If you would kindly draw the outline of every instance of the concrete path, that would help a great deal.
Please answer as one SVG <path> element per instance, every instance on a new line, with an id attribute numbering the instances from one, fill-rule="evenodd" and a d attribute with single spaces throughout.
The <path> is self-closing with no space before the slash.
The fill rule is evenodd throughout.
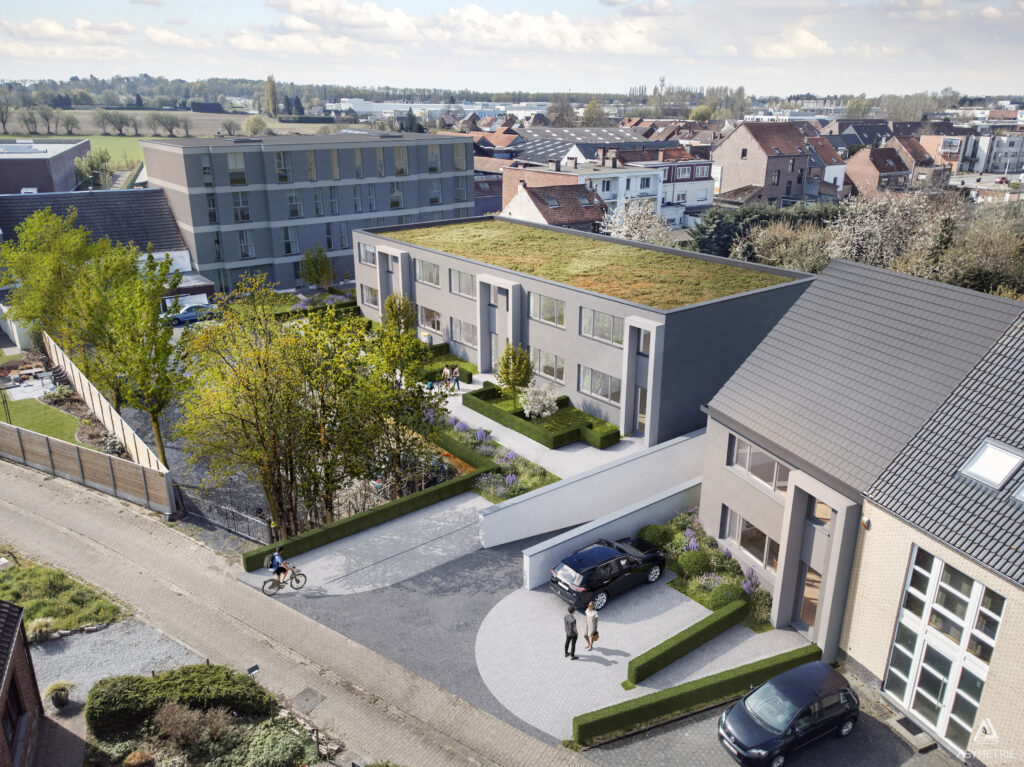
<path id="1" fill-rule="evenodd" d="M 581 636 L 576 647 L 578 660 L 565 659 L 562 620 L 568 606 L 546 589 L 517 590 L 497 604 L 484 620 L 477 635 L 476 656 L 481 676 L 494 697 L 519 718 L 560 740 L 570 738 L 574 716 L 806 645 L 806 641 L 793 630 L 774 630 L 760 635 L 739 624 L 627 692 L 622 687 L 629 660 L 705 617 L 710 612 L 669 586 L 667 576 L 653 586 L 642 585 L 613 598 L 599 614 L 600 639 L 589 652 Z M 577 613 L 579 631 L 583 631 L 583 616 Z"/>
<path id="2" fill-rule="evenodd" d="M 309 578 L 303 594 L 336 595 L 360 593 L 392 585 L 464 556 L 481 548 L 479 537 L 479 510 L 492 504 L 477 493 L 469 492 L 449 499 L 290 559 Z M 268 575 L 267 571 L 260 569 L 249 573 L 242 573 L 237 577 L 244 583 L 259 589 Z"/>
<path id="3" fill-rule="evenodd" d="M 625 437 L 611 447 L 601 450 L 578 441 L 554 450 L 547 448 L 523 435 L 498 423 L 463 405 L 460 392 L 453 392 L 448 401 L 449 413 L 475 428 L 483 428 L 491 432 L 496 441 L 531 461 L 540 465 L 563 479 L 582 473 L 643 449 L 642 437 Z M 493 375 L 474 375 L 473 385 L 462 384 L 462 392 L 475 390 L 481 388 L 483 380 L 489 380 L 493 383 Z"/>
<path id="4" fill-rule="evenodd" d="M 232 575 L 234 564 L 132 505 L 14 464 L 0 463 L 0 540 L 32 558 L 62 568 L 131 603 L 148 622 L 200 656 L 242 671 L 254 664 L 260 665 L 259 682 L 285 700 L 305 701 L 312 722 L 370 761 L 387 759 L 418 767 L 449 765 L 585 765 L 590 761 L 568 750 L 546 745 L 370 650 L 238 582 Z"/>

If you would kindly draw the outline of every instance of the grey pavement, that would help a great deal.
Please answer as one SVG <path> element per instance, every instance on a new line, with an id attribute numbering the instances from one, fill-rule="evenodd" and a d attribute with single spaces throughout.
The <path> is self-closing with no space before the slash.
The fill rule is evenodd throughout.
<path id="1" fill-rule="evenodd" d="M 286 600 L 271 599 L 237 581 L 221 556 L 133 505 L 20 466 L 0 462 L 0 541 L 36 560 L 57 566 L 128 602 L 149 623 L 200 656 L 241 671 L 258 662 L 260 683 L 284 700 L 314 700 L 307 715 L 314 726 L 338 739 L 369 761 L 386 759 L 418 767 L 449 765 L 583 765 L 589 762 L 578 754 L 543 743 L 364 646 L 288 608 Z"/>
<path id="2" fill-rule="evenodd" d="M 389 522 L 289 559 L 305 574 L 321 595 L 355 594 L 388 586 L 427 571 L 479 549 L 479 510 L 492 504 L 477 493 L 464 493 Z M 252 572 L 239 574 L 239 580 L 258 589 L 268 576 L 267 570 L 260 569 Z"/>
<path id="3" fill-rule="evenodd" d="M 519 588 L 493 607 L 479 629 L 475 651 L 480 674 L 492 694 L 512 713 L 533 726 L 559 740 L 572 737 L 572 719 L 578 715 L 806 645 L 806 641 L 795 631 L 780 629 L 759 634 L 739 624 L 689 655 L 645 680 L 633 690 L 622 689 L 630 659 L 646 651 L 707 616 L 711 612 L 671 587 L 666 576 L 654 585 L 642 585 L 614 597 L 599 614 L 599 639 L 588 652 L 581 635 L 576 648 L 578 661 L 565 659 L 562 621 L 568 606 L 544 587 L 530 591 Z M 579 631 L 583 632 L 583 616 L 577 612 Z"/>

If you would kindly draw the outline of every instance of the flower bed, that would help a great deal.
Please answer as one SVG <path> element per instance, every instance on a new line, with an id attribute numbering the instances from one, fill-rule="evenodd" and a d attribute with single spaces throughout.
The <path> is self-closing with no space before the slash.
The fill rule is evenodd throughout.
<path id="1" fill-rule="evenodd" d="M 665 525 L 647 525 L 638 532 L 639 537 L 664 549 L 668 555 L 666 566 L 679 576 L 669 584 L 707 609 L 716 611 L 737 600 L 742 600 L 750 605 L 750 611 L 743 621 L 744 625 L 758 632 L 772 629 L 770 621 L 772 601 L 771 594 L 761 586 L 752 568 L 745 572 L 727 549 L 720 549 L 715 540 L 704 531 L 697 518 L 697 508 L 692 508 L 678 515 Z"/>

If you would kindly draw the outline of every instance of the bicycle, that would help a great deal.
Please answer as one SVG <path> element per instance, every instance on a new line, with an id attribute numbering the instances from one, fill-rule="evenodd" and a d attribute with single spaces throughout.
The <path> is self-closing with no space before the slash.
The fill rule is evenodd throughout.
<path id="1" fill-rule="evenodd" d="M 286 583 L 296 590 L 300 589 L 306 584 L 306 576 L 297 569 L 294 566 L 283 583 L 276 576 L 266 579 L 262 586 L 262 590 L 265 595 L 272 596 L 276 595 L 284 587 Z"/>

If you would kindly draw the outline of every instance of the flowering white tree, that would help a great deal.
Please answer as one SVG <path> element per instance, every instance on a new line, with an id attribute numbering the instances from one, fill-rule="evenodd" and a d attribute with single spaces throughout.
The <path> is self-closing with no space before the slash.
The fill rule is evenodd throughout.
<path id="1" fill-rule="evenodd" d="M 936 238 L 939 219 L 935 216 L 928 194 L 903 193 L 871 198 L 859 197 L 842 207 L 840 213 L 829 225 L 831 235 L 827 250 L 829 258 L 842 258 L 879 267 L 894 268 L 898 262 L 930 247 Z"/>
<path id="2" fill-rule="evenodd" d="M 532 385 L 522 394 L 522 401 L 524 413 L 530 420 L 554 414 L 558 410 L 556 394 L 554 388 L 548 385 Z"/>
<path id="3" fill-rule="evenodd" d="M 631 201 L 624 201 L 613 211 L 606 213 L 601 224 L 601 232 L 612 237 L 634 240 L 662 246 L 675 247 L 678 238 L 671 228 L 657 213 L 651 198 Z"/>

